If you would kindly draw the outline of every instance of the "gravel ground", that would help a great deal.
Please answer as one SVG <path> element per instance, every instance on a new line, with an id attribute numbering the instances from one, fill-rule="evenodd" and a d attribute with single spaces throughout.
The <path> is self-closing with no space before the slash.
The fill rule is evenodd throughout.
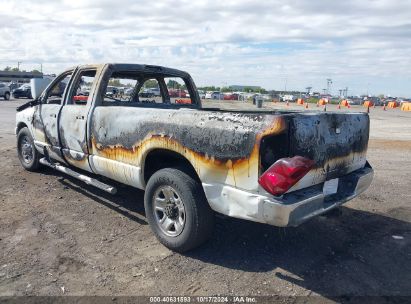
<path id="1" fill-rule="evenodd" d="M 371 137 L 368 154 L 375 171 L 375 178 L 368 191 L 341 208 L 341 214 L 318 217 L 297 228 L 280 228 L 234 219 L 218 218 L 213 238 L 201 248 L 184 255 L 173 253 L 159 244 L 151 232 L 144 216 L 142 191 L 119 185 L 119 195 L 112 196 L 48 169 L 35 173 L 24 171 L 20 165 L 16 155 L 14 128 L 15 107 L 23 102 L 0 100 L 0 296 L 27 295 L 226 295 L 251 295 L 320 296 L 334 302 L 336 296 L 377 295 L 411 295 L 411 196 L 410 192 L 411 152 L 411 112 L 402 112 L 397 109 L 385 111 L 380 107 L 371 109 Z M 284 104 L 268 105 L 264 107 L 303 109 L 294 105 L 287 108 Z M 349 110 L 365 111 L 362 107 L 353 107 Z M 345 111 L 330 105 L 329 110 Z M 323 110 L 314 106 L 310 105 L 313 110 Z M 226 103 L 231 107 L 237 107 L 232 103 Z M 209 102 L 210 107 L 218 103 Z"/>

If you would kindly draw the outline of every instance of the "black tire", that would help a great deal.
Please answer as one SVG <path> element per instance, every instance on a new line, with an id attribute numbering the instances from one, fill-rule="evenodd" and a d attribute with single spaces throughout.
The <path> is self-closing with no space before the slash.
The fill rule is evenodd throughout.
<path id="1" fill-rule="evenodd" d="M 18 157 L 22 165 L 26 170 L 31 171 L 37 171 L 40 166 L 39 160 L 40 156 L 39 152 L 35 148 L 33 139 L 27 127 L 23 127 L 19 132 L 17 138 L 17 147 Z"/>
<path id="2" fill-rule="evenodd" d="M 209 206 L 201 186 L 198 182 L 186 173 L 178 169 L 172 168 L 166 168 L 158 171 L 152 175 L 147 184 L 144 201 L 146 216 L 150 226 L 159 241 L 168 248 L 174 251 L 182 253 L 195 248 L 199 246 L 211 236 L 214 224 L 214 214 Z M 184 211 L 184 222 L 182 230 L 178 235 L 171 236 L 166 234 L 161 227 L 160 221 L 158 218 L 158 212 L 163 212 L 155 209 L 155 203 L 157 195 L 165 186 L 174 190 L 177 196 L 179 201 L 183 203 Z M 167 216 L 165 211 L 163 215 Z M 170 206 L 169 202 L 166 206 Z"/>
<path id="3" fill-rule="evenodd" d="M 10 93 L 8 92 L 6 92 L 4 96 L 4 100 L 9 100 L 10 98 Z"/>

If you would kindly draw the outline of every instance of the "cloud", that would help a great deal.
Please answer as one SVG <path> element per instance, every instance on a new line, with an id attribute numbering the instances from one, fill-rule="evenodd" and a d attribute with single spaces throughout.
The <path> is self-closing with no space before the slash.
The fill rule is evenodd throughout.
<path id="1" fill-rule="evenodd" d="M 348 86 L 353 94 L 365 93 L 367 89 L 376 94 L 410 95 L 411 47 L 411 2 L 395 0 L 345 1 L 295 0 L 291 1 L 247 1 L 243 0 L 211 1 L 172 1 L 92 0 L 74 1 L 30 0 L 13 1 L 3 0 L 2 5 L 0 35 L 0 41 L 8 41 L 0 44 L 0 65 L 15 65 L 18 60 L 23 62 L 23 69 L 37 68 L 41 62 L 47 72 L 58 72 L 71 65 L 94 62 L 128 62 L 158 64 L 184 69 L 191 73 L 198 84 L 258 84 L 270 89 L 282 89 L 286 84 L 289 89 L 303 89 L 309 85 L 320 91 L 324 86 L 326 78 L 333 78 L 335 93 L 340 88 Z"/>

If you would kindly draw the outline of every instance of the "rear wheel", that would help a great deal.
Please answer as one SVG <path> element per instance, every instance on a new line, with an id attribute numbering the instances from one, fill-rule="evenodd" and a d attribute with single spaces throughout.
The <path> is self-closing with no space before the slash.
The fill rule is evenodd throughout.
<path id="1" fill-rule="evenodd" d="M 147 184 L 145 195 L 145 204 L 146 216 L 152 230 L 160 242 L 165 246 L 172 250 L 179 252 L 184 252 L 194 248 L 205 242 L 210 236 L 212 232 L 214 219 L 214 215 L 208 204 L 201 186 L 197 181 L 187 174 L 180 170 L 171 168 L 166 168 L 158 171 L 152 175 Z"/>
<path id="2" fill-rule="evenodd" d="M 6 100 L 9 100 L 10 98 L 10 93 L 8 92 L 6 92 L 4 96 L 5 101 Z"/>
<path id="3" fill-rule="evenodd" d="M 22 165 L 26 170 L 30 171 L 34 171 L 38 169 L 40 165 L 39 160 L 40 156 L 39 152 L 35 148 L 33 139 L 27 127 L 23 127 L 19 132 L 17 137 L 17 141 L 18 157 Z"/>

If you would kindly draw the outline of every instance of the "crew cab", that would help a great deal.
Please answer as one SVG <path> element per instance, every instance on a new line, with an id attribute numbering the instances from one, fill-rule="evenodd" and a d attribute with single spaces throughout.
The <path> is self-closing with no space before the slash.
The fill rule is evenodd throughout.
<path id="1" fill-rule="evenodd" d="M 145 190 L 144 204 L 147 218 L 152 230 L 160 242 L 172 250 L 183 252 L 199 246 L 211 235 L 215 213 L 276 226 L 296 226 L 315 216 L 326 212 L 355 197 L 367 189 L 372 180 L 373 170 L 366 159 L 369 131 L 369 117 L 367 113 L 335 113 L 331 112 L 266 110 L 242 111 L 203 107 L 194 82 L 188 73 L 174 69 L 157 66 L 132 64 L 104 64 L 80 66 L 66 70 L 52 81 L 40 96 L 17 109 L 16 128 L 18 156 L 23 167 L 31 172 L 47 165 L 115 195 L 116 188 L 101 180 L 99 176 Z M 190 97 L 186 103 L 175 102 L 178 98 L 170 96 L 167 84 L 176 82 L 186 87 Z M 135 87 L 131 94 L 118 96 L 106 93 L 108 84 L 114 82 Z M 160 88 L 161 96 L 146 98 L 140 94 L 148 82 Z M 79 95 L 85 83 L 90 89 L 88 96 Z"/>

